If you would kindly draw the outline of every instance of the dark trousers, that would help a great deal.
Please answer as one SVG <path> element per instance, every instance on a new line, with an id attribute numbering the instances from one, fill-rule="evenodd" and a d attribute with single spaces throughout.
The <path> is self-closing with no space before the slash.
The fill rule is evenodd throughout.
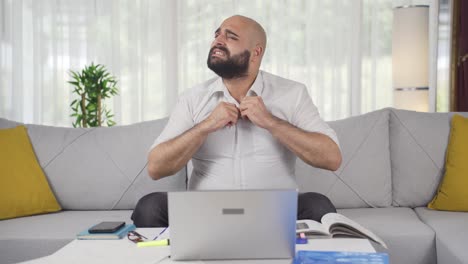
<path id="1" fill-rule="evenodd" d="M 137 227 L 165 227 L 169 226 L 168 217 L 168 210 L 167 193 L 163 192 L 154 192 L 156 193 L 151 193 L 141 198 L 138 202 L 131 217 Z M 336 209 L 329 199 L 325 196 L 318 193 L 311 192 L 307 193 L 303 193 L 298 195 L 298 210 L 297 219 L 311 219 L 320 222 L 322 216 L 330 212 L 336 212 Z"/>

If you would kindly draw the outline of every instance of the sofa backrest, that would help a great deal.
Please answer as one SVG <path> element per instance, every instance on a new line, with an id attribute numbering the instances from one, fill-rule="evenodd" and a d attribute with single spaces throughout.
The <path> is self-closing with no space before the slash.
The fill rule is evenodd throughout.
<path id="1" fill-rule="evenodd" d="M 167 118 L 126 126 L 94 128 L 67 128 L 36 125 L 27 125 L 28 133 L 38 160 L 46 175 L 53 191 L 63 209 L 84 210 L 133 209 L 139 199 L 146 194 L 157 191 L 186 190 L 186 172 L 185 168 L 172 177 L 168 177 L 154 182 L 148 175 L 146 166 L 148 150 L 167 122 Z M 4 119 L 0 119 L 0 129 L 14 127 L 21 124 Z"/>
<path id="2" fill-rule="evenodd" d="M 451 117 L 456 113 L 425 113 L 403 110 L 391 109 L 390 114 L 390 150 L 392 171 L 393 187 L 393 206 L 413 207 L 426 206 L 433 197 L 444 173 L 446 150 L 449 138 Z M 468 113 L 457 113 L 459 114 L 468 117 Z"/>
<path id="3" fill-rule="evenodd" d="M 336 172 L 313 168 L 297 158 L 296 169 L 297 183 L 301 192 L 318 192 L 327 195 L 338 208 L 386 207 L 391 206 L 417 207 L 426 205 L 432 198 L 444 173 L 445 155 L 450 128 L 450 120 L 454 113 L 424 113 L 388 108 L 328 123 L 335 130 L 339 139 L 343 158 L 342 164 Z M 147 173 L 146 165 L 148 149 L 165 126 L 167 119 L 163 119 L 126 126 L 118 126 L 110 128 L 68 128 L 33 125 L 27 125 L 29 135 L 38 160 L 46 175 L 53 191 L 64 209 L 87 210 L 133 209 L 137 201 L 146 194 L 157 191 L 177 191 L 186 189 L 187 169 L 183 169 L 173 176 L 156 181 L 151 180 Z M 0 129 L 21 125 L 19 123 L 0 118 Z M 467 117 L 468 113 L 457 113 Z"/>
<path id="4" fill-rule="evenodd" d="M 327 195 L 337 208 L 380 207 L 392 206 L 392 192 L 389 145 L 389 109 L 383 109 L 377 111 L 328 123 L 336 131 L 339 141 L 342 154 L 342 163 L 339 169 L 335 172 L 315 168 L 306 164 L 301 160 L 297 158 L 296 169 L 296 176 L 300 192 L 318 192 Z"/>

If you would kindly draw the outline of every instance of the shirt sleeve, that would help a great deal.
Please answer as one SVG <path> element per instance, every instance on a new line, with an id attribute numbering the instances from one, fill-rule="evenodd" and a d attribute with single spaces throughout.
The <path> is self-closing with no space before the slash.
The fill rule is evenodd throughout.
<path id="1" fill-rule="evenodd" d="M 305 86 L 303 86 L 300 91 L 297 106 L 294 113 L 292 121 L 293 125 L 306 131 L 320 133 L 325 135 L 329 137 L 339 146 L 339 142 L 336 134 L 334 130 L 321 118 L 317 108 L 314 104 Z"/>
<path id="2" fill-rule="evenodd" d="M 149 150 L 150 151 L 156 146 L 161 143 L 167 141 L 180 135 L 194 126 L 194 122 L 191 114 L 189 102 L 187 96 L 181 96 L 178 101 L 170 116 L 168 122 L 161 133 L 152 145 Z"/>

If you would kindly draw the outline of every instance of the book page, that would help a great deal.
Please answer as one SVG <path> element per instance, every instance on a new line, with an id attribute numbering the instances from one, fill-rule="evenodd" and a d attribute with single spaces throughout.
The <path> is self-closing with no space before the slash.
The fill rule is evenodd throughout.
<path id="1" fill-rule="evenodd" d="M 307 236 L 322 235 L 330 235 L 327 228 L 323 225 L 320 223 L 316 221 L 307 219 L 308 220 L 297 220 L 296 223 L 296 233 L 303 233 Z"/>
<path id="2" fill-rule="evenodd" d="M 383 240 L 381 239 L 371 231 L 352 220 L 348 218 L 343 215 L 336 213 L 328 213 L 322 217 L 322 223 L 329 231 L 333 237 L 356 237 L 367 238 L 375 242 L 380 244 L 387 249 L 387 246 Z"/>

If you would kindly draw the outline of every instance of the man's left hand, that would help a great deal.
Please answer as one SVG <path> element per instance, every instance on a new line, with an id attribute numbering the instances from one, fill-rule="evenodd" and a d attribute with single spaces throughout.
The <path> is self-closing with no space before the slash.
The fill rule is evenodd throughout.
<path id="1" fill-rule="evenodd" d="M 275 119 L 273 115 L 268 111 L 261 97 L 259 96 L 246 96 L 240 103 L 239 107 L 241 114 L 241 118 L 247 118 L 253 123 L 258 126 L 262 128 L 267 129 L 273 124 Z"/>

